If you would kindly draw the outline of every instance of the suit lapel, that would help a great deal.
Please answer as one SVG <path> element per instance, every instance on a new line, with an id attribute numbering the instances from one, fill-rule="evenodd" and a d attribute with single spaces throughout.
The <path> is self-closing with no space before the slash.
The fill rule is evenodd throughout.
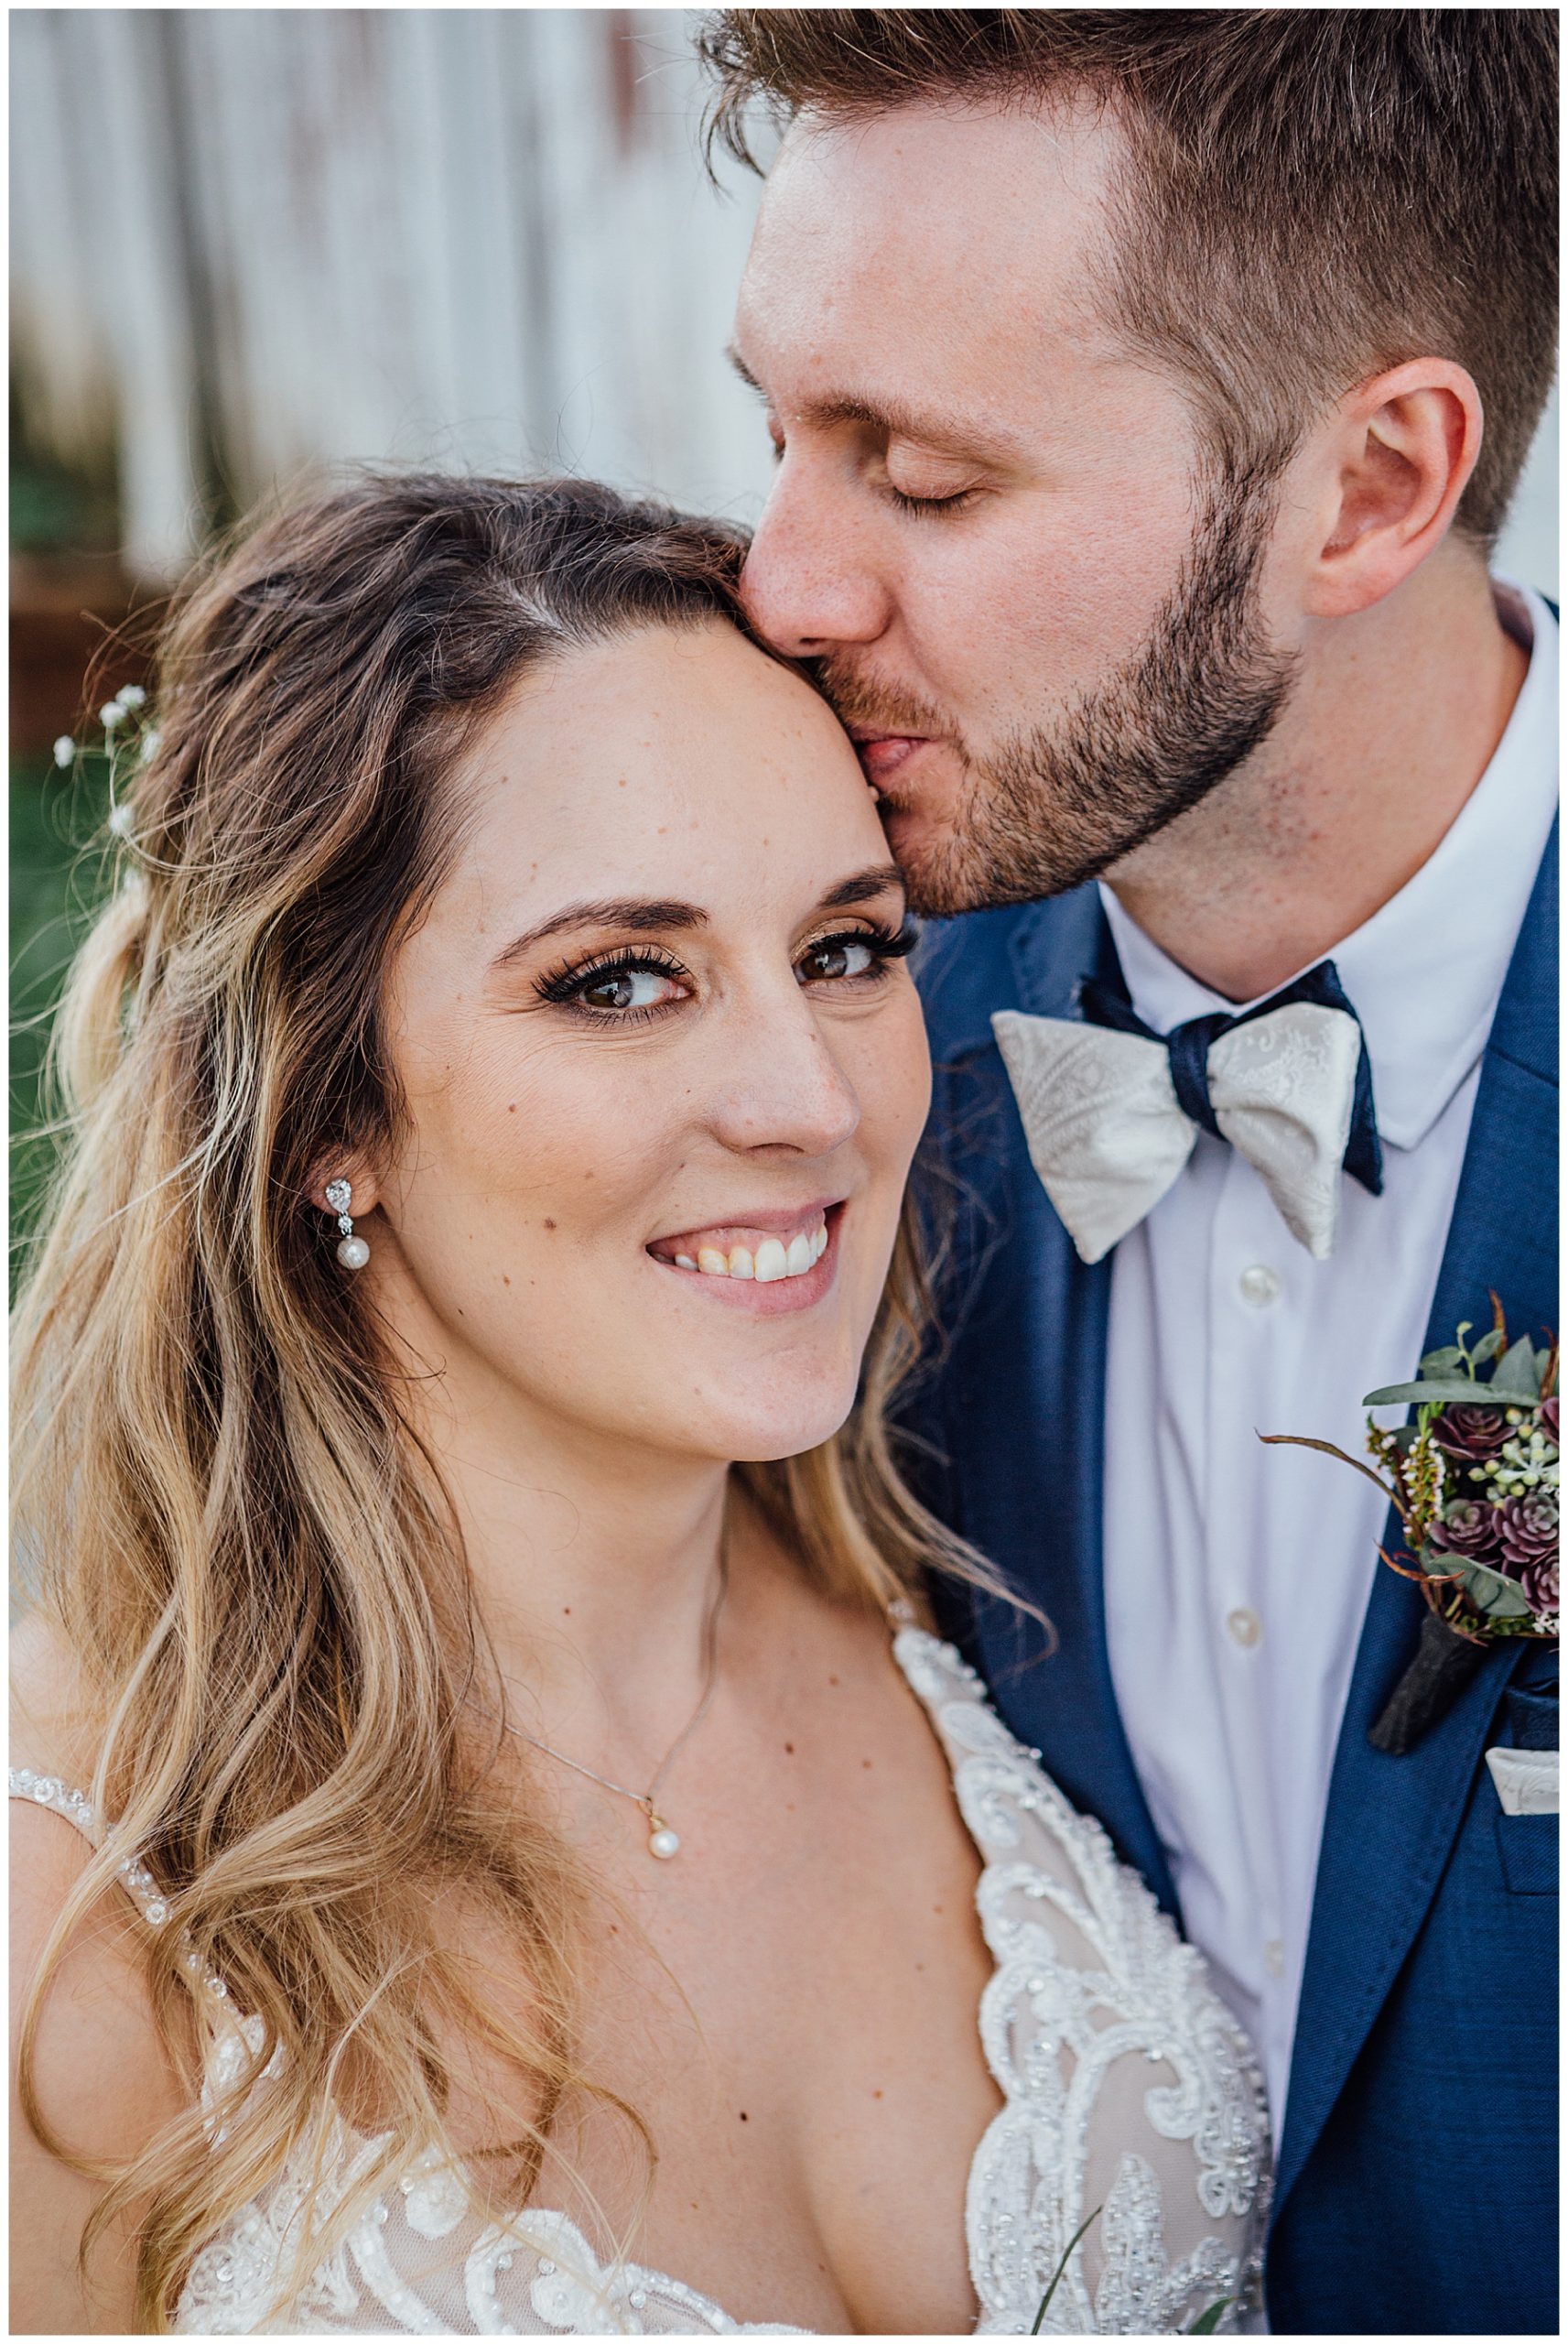
<path id="1" fill-rule="evenodd" d="M 998 1422 L 989 1456 L 966 1492 L 966 1525 L 982 1549 L 1002 1559 L 1018 1553 L 1013 1570 L 1051 1617 L 1055 1644 L 1038 1665 L 1020 1674 L 1018 1616 L 982 1603 L 977 1621 L 987 1668 L 1000 1705 L 1070 1798 L 1102 1820 L 1123 1856 L 1140 1869 L 1166 1909 L 1176 1908 L 1170 1872 L 1138 1778 L 1116 1701 L 1107 1644 L 1102 1553 L 1105 1367 L 1111 1261 L 1085 1267 L 1040 1187 L 1019 1129 L 1005 1154 L 1013 1188 L 1009 1218 L 1023 1241 L 1000 1264 L 1001 1283 L 1026 1314 L 1005 1336 L 1010 1356 L 1025 1362 L 1030 1421 L 1014 1428 Z M 1086 976 L 1118 984 L 1120 973 L 1097 890 L 1091 885 L 1018 927 L 1009 939 L 1016 1004 L 1032 1015 L 1070 1015 L 1076 983 Z M 999 1073 L 1013 1126 L 1018 1113 L 1004 1075 Z M 1040 1541 L 1050 1541 L 1049 1576 L 1039 1566 Z M 1048 1521 L 1038 1500 L 1042 1487 L 1053 1492 Z"/>
<path id="2" fill-rule="evenodd" d="M 1412 1651 L 1424 1609 L 1415 1587 L 1382 1568 L 1374 1579 L 1331 1780 L 1277 2177 L 1276 2216 L 1300 2174 L 1427 1914 L 1461 1821 L 1503 1684 L 1527 1646 L 1496 1646 L 1459 1701 L 1411 1753 L 1397 1758 L 1373 1749 L 1367 1736 Z M 1511 1335 L 1554 1329 L 1558 1308 L 1556 1019 L 1557 832 L 1554 826 L 1487 1046 L 1469 1138 L 1425 1347 L 1451 1342 L 1462 1319 L 1482 1328 L 1490 1321 L 1490 1292 L 1502 1300 Z"/>

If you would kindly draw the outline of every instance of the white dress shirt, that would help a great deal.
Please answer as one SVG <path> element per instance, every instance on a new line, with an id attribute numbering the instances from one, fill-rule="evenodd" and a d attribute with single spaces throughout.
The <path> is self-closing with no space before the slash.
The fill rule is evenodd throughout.
<path id="1" fill-rule="evenodd" d="M 1279 2137 L 1330 1774 L 1387 1508 L 1365 1479 L 1321 1454 L 1261 1446 L 1258 1431 L 1316 1436 L 1361 1455 L 1367 1391 L 1412 1376 L 1422 1351 L 1464 1156 L 1483 1050 L 1552 819 L 1557 795 L 1557 624 L 1539 595 L 1498 585 L 1499 611 L 1532 655 L 1526 680 L 1492 763 L 1433 855 L 1403 889 L 1329 954 L 1365 1030 L 1384 1156 L 1385 1192 L 1376 1199 L 1346 1175 L 1336 1252 L 1319 1263 L 1292 1238 L 1256 1171 L 1228 1145 L 1202 1131 L 1184 1174 L 1113 1257 L 1107 1382 L 1104 1564 L 1110 1667 L 1133 1758 L 1173 1871 L 1185 1927 L 1259 2047 Z M 1180 968 L 1101 890 L 1133 1006 L 1157 1033 L 1208 1012 L 1237 1010 Z"/>

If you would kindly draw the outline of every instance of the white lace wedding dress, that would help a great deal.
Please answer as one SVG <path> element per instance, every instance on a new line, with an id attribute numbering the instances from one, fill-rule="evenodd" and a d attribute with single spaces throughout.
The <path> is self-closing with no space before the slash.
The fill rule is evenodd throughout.
<path id="1" fill-rule="evenodd" d="M 968 2254 L 982 2334 L 1029 2334 L 1070 2240 L 1100 2209 L 1055 2288 L 1042 2334 L 1176 2332 L 1223 2296 L 1227 2329 L 1255 2298 L 1269 2187 L 1267 2121 L 1260 2080 L 1247 2040 L 1208 1984 L 1203 1967 L 1094 1822 L 1076 1812 L 992 1711 L 978 1679 L 951 1647 L 908 1625 L 894 1636 L 894 1654 L 943 1741 L 963 1818 L 985 1861 L 977 1904 L 995 1967 L 979 2012 L 983 2050 L 1005 2101 L 975 2152 L 966 2200 Z M 677 2279 L 624 2260 L 604 2260 L 564 2215 L 531 2206 L 503 2223 L 471 2205 L 460 2176 L 426 2157 L 360 2217 L 343 2247 L 299 2284 L 295 2246 L 308 2190 L 298 2173 L 287 2172 L 198 2255 L 177 2313 L 178 2331 L 206 2336 L 260 2332 L 570 2335 L 802 2334 L 784 2323 L 741 2323 Z M 11 1793 L 51 1807 L 93 1837 L 96 1823 L 86 1796 L 52 1778 L 12 1771 Z M 338 2123 L 329 2187 L 335 2204 L 378 2147 Z M 149 1926 L 161 1926 L 166 1910 L 146 1869 L 128 1863 L 123 1876 Z M 236 2013 L 220 2059 L 239 2057 L 246 2022 Z"/>

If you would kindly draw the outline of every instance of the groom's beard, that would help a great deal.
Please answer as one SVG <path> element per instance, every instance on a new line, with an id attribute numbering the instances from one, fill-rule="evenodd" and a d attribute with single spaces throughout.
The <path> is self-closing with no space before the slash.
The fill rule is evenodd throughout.
<path id="1" fill-rule="evenodd" d="M 956 747 L 966 775 L 948 833 L 899 848 L 913 909 L 935 916 L 1056 895 L 1099 874 L 1203 799 L 1265 740 L 1285 704 L 1294 679 L 1294 661 L 1269 641 L 1259 603 L 1258 582 L 1276 505 L 1276 478 L 1237 480 L 1233 474 L 1210 500 L 1179 576 L 1142 646 L 1047 725 L 1017 731 L 983 756 L 971 752 L 938 708 L 858 678 L 847 662 L 825 658 L 815 670 L 827 696 L 847 725 L 939 738 Z M 894 778 L 883 799 L 892 812 L 903 805 Z"/>

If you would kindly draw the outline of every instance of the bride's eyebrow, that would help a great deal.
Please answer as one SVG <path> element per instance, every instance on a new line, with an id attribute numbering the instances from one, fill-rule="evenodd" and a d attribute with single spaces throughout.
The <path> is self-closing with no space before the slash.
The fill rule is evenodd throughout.
<path id="1" fill-rule="evenodd" d="M 680 900 L 646 898 L 614 898 L 581 902 L 566 906 L 514 939 L 496 956 L 491 966 L 499 970 L 524 958 L 537 944 L 554 935 L 579 928 L 606 927 L 640 933 L 697 928 L 708 924 L 708 915 L 699 906 Z"/>
<path id="2" fill-rule="evenodd" d="M 709 914 L 700 906 L 676 899 L 627 897 L 584 901 L 566 906 L 513 939 L 493 960 L 492 969 L 501 970 L 525 958 L 539 943 L 558 933 L 583 928 L 612 928 L 636 934 L 693 929 L 708 925 Z M 903 891 L 904 882 L 896 863 L 871 866 L 839 882 L 822 897 L 818 910 L 843 909 L 873 899 L 894 888 Z"/>
<path id="3" fill-rule="evenodd" d="M 848 908 L 876 898 L 892 890 L 904 893 L 904 877 L 895 862 L 872 866 L 838 884 L 822 897 L 818 909 L 825 910 Z"/>

